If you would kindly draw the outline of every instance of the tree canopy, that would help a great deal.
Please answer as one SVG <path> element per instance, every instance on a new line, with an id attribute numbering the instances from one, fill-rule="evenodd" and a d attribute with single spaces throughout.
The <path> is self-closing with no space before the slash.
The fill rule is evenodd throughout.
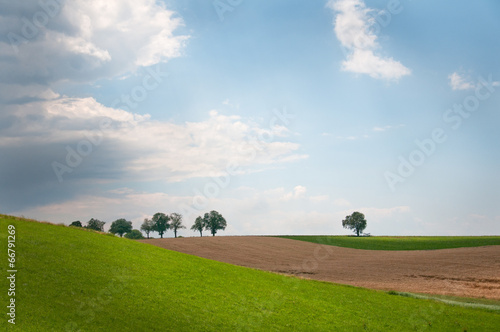
<path id="1" fill-rule="evenodd" d="M 104 230 L 104 224 L 106 223 L 97 219 L 91 218 L 85 227 L 85 228 L 92 229 L 94 230 L 103 232 Z"/>
<path id="2" fill-rule="evenodd" d="M 174 237 L 177 238 L 177 230 L 179 229 L 183 229 L 187 228 L 182 224 L 182 215 L 177 213 L 172 213 L 170 216 L 171 223 L 170 224 L 170 228 L 173 229 L 174 233 Z"/>
<path id="3" fill-rule="evenodd" d="M 210 231 L 214 237 L 218 230 L 223 230 L 225 229 L 227 225 L 226 221 L 222 215 L 218 212 L 216 211 L 212 211 L 209 213 L 205 213 L 203 220 L 204 221 L 205 229 Z"/>
<path id="4" fill-rule="evenodd" d="M 200 232 L 200 236 L 202 237 L 202 233 L 205 227 L 204 219 L 200 216 L 198 217 L 197 217 L 194 223 L 191 227 L 191 230 L 195 231 L 199 231 Z"/>
<path id="5" fill-rule="evenodd" d="M 145 218 L 143 223 L 140 228 L 140 230 L 144 231 L 146 234 L 148 239 L 149 239 L 149 235 L 153 230 L 154 232 L 154 224 L 153 220 L 146 218 Z"/>
<path id="6" fill-rule="evenodd" d="M 78 221 L 74 221 L 69 225 L 71 226 L 78 227 L 82 227 L 82 223 L 81 222 L 77 220 Z"/>
<path id="7" fill-rule="evenodd" d="M 125 234 L 125 238 L 132 239 L 144 239 L 144 238 L 142 234 L 139 230 L 135 229 L 134 229 Z"/>
<path id="8" fill-rule="evenodd" d="M 168 228 L 169 230 L 170 224 L 169 226 L 170 217 L 163 213 L 158 212 L 154 215 L 152 219 L 154 224 L 154 228 L 153 230 L 159 233 L 160 237 L 163 238 L 163 235 Z"/>
<path id="9" fill-rule="evenodd" d="M 132 231 L 132 222 L 122 218 L 114 221 L 111 225 L 111 226 L 109 230 L 110 233 L 117 234 L 121 237 L 126 233 L 128 233 Z"/>
<path id="10" fill-rule="evenodd" d="M 342 226 L 345 228 L 353 230 L 356 234 L 358 237 L 363 231 L 367 225 L 364 214 L 363 214 L 359 212 L 355 212 L 351 214 L 353 215 L 346 216 L 346 217 L 342 222 Z"/>

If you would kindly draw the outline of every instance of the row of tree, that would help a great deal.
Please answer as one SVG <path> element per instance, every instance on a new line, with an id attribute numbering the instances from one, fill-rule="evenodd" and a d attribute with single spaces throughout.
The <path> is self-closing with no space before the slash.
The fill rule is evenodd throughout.
<path id="1" fill-rule="evenodd" d="M 177 237 L 177 230 L 186 228 L 182 223 L 182 215 L 173 212 L 170 216 L 163 213 L 156 213 L 151 220 L 146 218 L 141 226 L 141 230 L 145 232 L 148 239 L 151 232 L 158 232 L 158 233 L 162 239 L 166 230 L 171 229 L 174 231 L 174 237 Z M 212 211 L 209 213 L 205 213 L 204 217 L 198 216 L 191 228 L 191 230 L 200 232 L 201 237 L 203 230 L 209 230 L 214 237 L 218 230 L 225 230 L 227 223 L 223 216 L 218 211 Z"/>
<path id="2" fill-rule="evenodd" d="M 133 229 L 132 222 L 122 218 L 113 221 L 109 229 L 109 233 L 133 239 L 137 239 L 144 238 L 141 232 L 142 230 L 149 240 L 150 233 L 157 232 L 162 239 L 164 234 L 169 229 L 173 230 L 176 239 L 178 230 L 187 228 L 183 224 L 183 215 L 176 213 L 168 215 L 164 213 L 158 212 L 151 219 L 145 218 L 143 223 L 140 228 L 141 231 Z M 213 236 L 220 230 L 225 230 L 227 223 L 223 216 L 218 211 L 212 211 L 209 213 L 205 213 L 204 217 L 198 216 L 191 228 L 191 230 L 200 232 L 201 237 L 203 230 L 209 230 Z M 104 232 L 104 228 L 105 222 L 92 218 L 84 227 L 80 221 L 73 221 L 69 226 L 82 227 L 94 230 Z"/>
<path id="3" fill-rule="evenodd" d="M 137 229 L 133 229 L 132 222 L 122 218 L 114 221 L 111 226 L 108 233 L 117 234 L 121 237 L 125 236 L 126 238 L 135 239 L 140 239 L 144 238 L 141 232 Z M 70 226 L 78 227 L 82 227 L 99 231 L 104 232 L 104 228 L 105 222 L 97 219 L 92 218 L 84 227 L 80 221 L 75 221 L 70 224 Z"/>
<path id="4" fill-rule="evenodd" d="M 190 229 L 194 231 L 199 231 L 202 238 L 202 234 L 203 230 L 209 230 L 214 237 L 218 230 L 224 230 L 227 225 L 226 221 L 223 216 L 216 211 L 211 211 L 210 213 L 206 213 L 202 218 L 201 216 L 197 217 L 194 223 Z"/>
<path id="5" fill-rule="evenodd" d="M 182 224 L 183 217 L 181 214 L 175 213 L 168 215 L 158 212 L 150 219 L 146 218 L 140 228 L 140 229 L 146 233 L 148 239 L 151 232 L 158 232 L 161 238 L 166 231 L 170 229 L 174 230 L 174 237 L 177 238 L 177 230 L 187 228 Z M 203 217 L 199 216 L 191 227 L 191 230 L 199 232 L 201 237 L 204 230 L 210 231 L 213 236 L 220 230 L 225 230 L 227 223 L 223 216 L 218 211 L 212 211 L 209 213 L 205 213 Z M 114 221 L 111 225 L 109 232 L 113 234 L 117 234 L 121 237 L 125 234 L 126 238 L 137 239 L 143 238 L 142 234 L 139 230 L 133 229 L 132 222 L 122 218 Z M 347 216 L 342 222 L 342 227 L 353 230 L 359 237 L 366 227 L 367 223 L 364 214 L 355 211 L 352 215 Z M 83 227 L 103 232 L 105 222 L 93 218 L 89 220 L 86 226 L 82 226 L 81 221 L 74 221 L 69 226 Z"/>
<path id="6" fill-rule="evenodd" d="M 177 232 L 179 229 L 183 229 L 187 228 L 182 224 L 182 215 L 175 213 L 168 215 L 158 212 L 150 219 L 146 218 L 141 226 L 141 230 L 145 232 L 148 239 L 150 233 L 154 231 L 158 233 L 162 239 L 164 234 L 168 229 L 172 229 L 174 232 L 174 237 L 177 238 Z"/>

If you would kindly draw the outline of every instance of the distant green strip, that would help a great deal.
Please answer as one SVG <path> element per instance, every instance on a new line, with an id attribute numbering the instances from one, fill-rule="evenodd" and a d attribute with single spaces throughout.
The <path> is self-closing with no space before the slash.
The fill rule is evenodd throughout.
<path id="1" fill-rule="evenodd" d="M 341 236 L 278 236 L 284 238 L 303 241 L 349 248 L 372 250 L 427 250 L 444 249 L 468 247 L 474 247 L 494 245 L 500 245 L 500 236 L 442 236 L 431 237 L 427 236 L 403 237 L 376 236 L 366 237 Z"/>

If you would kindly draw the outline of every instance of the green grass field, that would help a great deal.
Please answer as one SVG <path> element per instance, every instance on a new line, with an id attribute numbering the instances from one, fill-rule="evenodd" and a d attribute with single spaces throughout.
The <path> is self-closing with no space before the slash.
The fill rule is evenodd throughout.
<path id="1" fill-rule="evenodd" d="M 465 308 L 432 301 L 392 295 L 383 292 L 289 277 L 213 261 L 166 250 L 146 244 L 75 228 L 45 224 L 0 216 L 0 237 L 2 245 L 0 257 L 2 273 L 0 287 L 3 311 L 0 330 L 12 331 L 237 331 L 493 331 L 499 327 L 500 313 L 490 310 Z M 6 295 L 9 285 L 4 274 L 8 268 L 6 239 L 8 224 L 16 227 L 16 326 L 9 324 L 6 317 L 8 299 Z"/>
<path id="2" fill-rule="evenodd" d="M 474 247 L 492 245 L 500 245 L 500 236 L 448 236 L 409 236 L 405 237 L 393 236 L 392 237 L 386 236 L 357 237 L 351 236 L 280 236 L 278 237 L 317 243 L 350 248 L 372 250 L 429 250 L 453 248 L 468 247 Z"/>

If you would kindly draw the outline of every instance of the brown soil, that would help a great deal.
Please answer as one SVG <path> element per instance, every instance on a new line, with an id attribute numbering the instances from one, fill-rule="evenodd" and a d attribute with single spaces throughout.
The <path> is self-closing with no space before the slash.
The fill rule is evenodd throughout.
<path id="1" fill-rule="evenodd" d="M 500 300 L 500 246 L 419 251 L 383 251 L 352 249 L 279 238 L 250 236 L 230 237 L 214 237 L 141 240 L 144 242 L 168 249 L 232 264 L 301 277 L 375 289 L 472 297 L 481 297 Z"/>

